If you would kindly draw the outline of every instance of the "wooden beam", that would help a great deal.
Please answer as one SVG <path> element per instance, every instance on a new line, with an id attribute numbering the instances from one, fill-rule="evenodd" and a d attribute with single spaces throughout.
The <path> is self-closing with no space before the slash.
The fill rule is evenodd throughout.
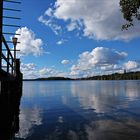
<path id="1" fill-rule="evenodd" d="M 2 58 L 1 60 L 2 52 L 2 31 L 3 17 L 3 0 L 0 0 L 0 68 L 1 70 L 2 62 Z"/>

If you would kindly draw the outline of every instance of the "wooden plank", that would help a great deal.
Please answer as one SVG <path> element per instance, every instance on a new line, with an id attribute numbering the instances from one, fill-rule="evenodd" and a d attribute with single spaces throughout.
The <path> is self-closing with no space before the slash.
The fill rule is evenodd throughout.
<path id="1" fill-rule="evenodd" d="M 2 62 L 1 56 L 2 52 L 2 30 L 3 18 L 2 19 L 3 15 L 3 0 L 0 0 L 0 68 L 1 70 Z"/>
<path id="2" fill-rule="evenodd" d="M 3 35 L 2 36 L 2 40 L 9 54 L 12 59 L 13 62 L 14 60 L 13 56 L 11 52 L 5 39 Z"/>

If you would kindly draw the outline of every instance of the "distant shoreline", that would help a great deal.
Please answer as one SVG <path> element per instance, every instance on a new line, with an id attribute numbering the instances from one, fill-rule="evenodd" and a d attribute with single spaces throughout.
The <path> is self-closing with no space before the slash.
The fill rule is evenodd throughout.
<path id="1" fill-rule="evenodd" d="M 136 71 L 138 72 L 129 72 L 121 74 L 119 73 L 115 73 L 108 75 L 101 75 L 89 77 L 80 78 L 76 78 L 74 79 L 75 78 L 61 77 L 49 77 L 45 78 L 29 79 L 23 79 L 23 81 L 63 81 L 67 80 L 65 81 L 76 80 L 140 80 L 140 71 Z"/>

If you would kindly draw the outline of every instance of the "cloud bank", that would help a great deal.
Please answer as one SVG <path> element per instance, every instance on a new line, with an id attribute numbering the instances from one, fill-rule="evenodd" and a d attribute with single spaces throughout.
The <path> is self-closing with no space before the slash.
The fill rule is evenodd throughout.
<path id="1" fill-rule="evenodd" d="M 53 76 L 60 77 L 67 77 L 68 75 L 69 74 L 62 71 L 60 71 L 52 67 L 50 67 L 38 68 L 36 64 L 32 63 L 28 63 L 26 64 L 22 63 L 21 66 L 21 71 L 23 74 L 23 78 L 26 79 L 33 79 L 47 77 L 55 77 Z"/>
<path id="2" fill-rule="evenodd" d="M 119 0 L 109 0 L 111 1 L 101 0 L 72 0 L 68 1 L 64 0 L 57 0 L 53 6 L 54 7 L 50 7 L 45 11 L 44 15 L 39 16 L 39 21 L 44 24 L 56 31 L 60 30 L 61 27 L 57 23 L 58 20 L 63 21 L 65 22 L 67 31 L 80 30 L 81 30 L 83 36 L 94 39 L 99 40 L 130 40 L 137 37 L 140 37 L 140 26 L 138 21 L 135 21 L 134 24 L 135 26 L 126 31 L 121 31 L 121 26 L 126 22 L 123 18 L 121 11 L 120 12 Z"/>
<path id="3" fill-rule="evenodd" d="M 127 72 L 134 71 L 140 71 L 140 62 L 135 60 L 132 60 L 126 61 L 128 54 L 125 52 L 120 52 L 113 49 L 102 47 L 97 47 L 90 51 L 86 51 L 80 54 L 79 55 L 78 59 L 74 62 L 72 62 L 72 60 L 65 59 L 61 61 L 61 66 L 62 64 L 65 65 L 70 64 L 68 68 L 67 67 L 67 72 L 65 72 L 62 70 L 57 69 L 54 67 L 45 67 L 41 68 L 37 67 L 37 65 L 33 63 L 21 64 L 21 70 L 24 76 L 24 79 L 32 79 L 46 77 L 69 77 L 73 78 L 82 77 L 93 76 L 97 75 L 110 74 L 117 72 L 122 73 L 125 69 Z"/>

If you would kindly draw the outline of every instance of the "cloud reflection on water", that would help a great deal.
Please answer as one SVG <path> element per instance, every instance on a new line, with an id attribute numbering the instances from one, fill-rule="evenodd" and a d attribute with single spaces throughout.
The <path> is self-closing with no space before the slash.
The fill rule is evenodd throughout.
<path id="1" fill-rule="evenodd" d="M 72 83 L 71 86 L 71 91 L 73 96 L 78 98 L 79 101 L 82 107 L 86 109 L 90 108 L 95 109 L 97 110 L 94 110 L 98 113 L 103 113 L 109 111 L 114 108 L 125 107 L 127 107 L 130 100 L 132 101 L 136 99 L 136 98 L 140 96 L 140 86 L 136 85 L 135 81 L 134 83 L 129 81 L 115 82 L 111 81 L 96 81 L 90 82 L 89 81 L 88 86 L 87 86 L 84 81 L 79 84 L 80 83 Z"/>
<path id="2" fill-rule="evenodd" d="M 20 129 L 18 134 L 17 135 L 18 138 L 22 138 L 26 139 L 27 137 L 31 136 L 34 130 L 33 131 L 33 127 L 38 126 L 42 124 L 42 118 L 41 113 L 42 115 L 42 109 L 41 109 L 37 107 L 34 107 L 30 109 L 22 109 L 20 113 Z"/>
<path id="3" fill-rule="evenodd" d="M 139 132 L 140 128 L 140 122 L 138 122 L 129 118 L 127 120 L 127 117 L 125 122 L 120 121 L 106 120 L 100 120 L 91 122 L 89 125 L 86 125 L 85 130 L 87 134 L 88 140 L 133 140 L 131 139 L 139 140 L 140 136 Z"/>
<path id="4" fill-rule="evenodd" d="M 134 103 L 133 105 L 134 109 L 130 109 L 131 105 L 130 105 L 133 101 L 135 102 L 140 96 L 140 82 L 135 81 L 74 81 L 52 82 L 45 81 L 43 82 L 30 82 L 25 85 L 24 97 L 22 103 L 20 117 L 20 131 L 17 138 L 31 139 L 38 140 L 111 140 L 114 138 L 117 140 L 123 139 L 124 140 L 130 140 L 127 138 L 138 140 L 140 137 L 138 130 L 140 130 L 140 121 L 138 118 L 140 114 L 136 114 L 139 112 L 139 104 L 138 107 L 138 112 L 136 112 L 136 107 Z M 35 137 L 38 136 L 38 138 Z"/>

